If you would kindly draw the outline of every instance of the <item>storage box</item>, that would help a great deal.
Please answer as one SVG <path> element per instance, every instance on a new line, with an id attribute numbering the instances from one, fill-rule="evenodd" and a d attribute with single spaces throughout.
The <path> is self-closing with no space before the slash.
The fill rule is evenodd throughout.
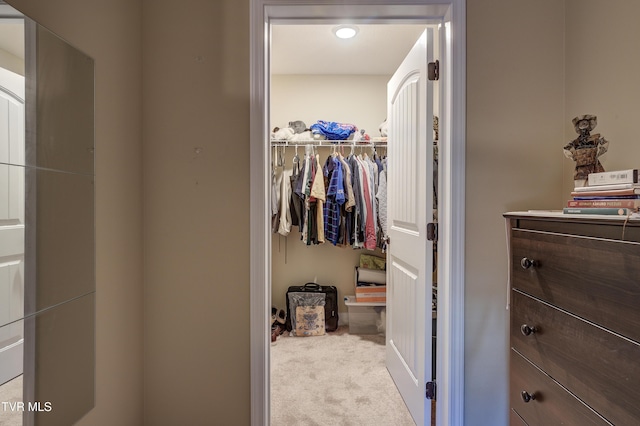
<path id="1" fill-rule="evenodd" d="M 359 267 L 355 267 L 355 302 L 386 302 L 386 272 L 382 270 L 376 270 Z"/>
<path id="2" fill-rule="evenodd" d="M 384 334 L 386 329 L 386 303 L 382 302 L 357 302 L 354 296 L 346 296 L 344 300 L 348 310 L 348 322 L 350 334 Z"/>
<path id="3" fill-rule="evenodd" d="M 355 302 L 380 302 L 384 305 L 386 302 L 386 285 L 376 285 L 374 286 L 356 286 L 355 291 Z"/>

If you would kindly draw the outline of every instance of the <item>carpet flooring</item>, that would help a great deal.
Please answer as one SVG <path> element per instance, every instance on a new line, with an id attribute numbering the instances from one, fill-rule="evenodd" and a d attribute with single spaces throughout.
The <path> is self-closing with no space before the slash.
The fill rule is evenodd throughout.
<path id="1" fill-rule="evenodd" d="M 22 413 L 17 411 L 10 411 L 10 409 L 4 410 L 4 406 L 1 402 L 14 402 L 22 401 L 23 387 L 22 374 L 16 378 L 0 386 L 0 426 L 22 426 L 23 423 L 22 418 Z"/>
<path id="2" fill-rule="evenodd" d="M 276 342 L 271 344 L 271 426 L 416 426 L 413 421 L 385 366 L 385 341 L 383 335 L 350 335 L 347 327 L 341 327 L 336 331 L 323 336 L 303 337 L 279 336 Z M 22 394 L 22 375 L 0 387 L 0 401 L 20 401 Z M 22 415 L 3 411 L 0 405 L 0 426 L 22 426 Z"/>
<path id="3" fill-rule="evenodd" d="M 411 426 L 415 425 L 385 366 L 385 341 L 383 335 L 350 335 L 347 327 L 341 327 L 336 331 L 322 336 L 304 337 L 280 336 L 271 347 L 271 426 L 363 426 Z"/>

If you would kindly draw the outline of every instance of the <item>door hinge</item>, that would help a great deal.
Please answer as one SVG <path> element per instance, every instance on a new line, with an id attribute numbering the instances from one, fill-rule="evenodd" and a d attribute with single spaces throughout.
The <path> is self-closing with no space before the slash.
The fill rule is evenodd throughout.
<path id="1" fill-rule="evenodd" d="M 428 223 L 427 226 L 427 240 L 432 241 L 436 241 L 437 239 L 437 223 Z"/>
<path id="2" fill-rule="evenodd" d="M 434 61 L 436 62 L 429 62 L 428 65 L 428 80 L 433 81 L 439 80 L 439 60 Z"/>
<path id="3" fill-rule="evenodd" d="M 426 382 L 426 398 L 431 400 L 435 400 L 436 392 L 436 381 Z"/>

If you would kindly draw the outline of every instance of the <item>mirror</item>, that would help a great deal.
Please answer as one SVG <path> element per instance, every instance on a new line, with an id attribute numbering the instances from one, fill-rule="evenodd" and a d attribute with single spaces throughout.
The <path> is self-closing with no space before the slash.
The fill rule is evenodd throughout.
<path id="1" fill-rule="evenodd" d="M 0 1 L 0 424 L 31 425 L 73 424 L 94 407 L 95 381 L 95 313 L 94 60 L 51 32 Z"/>

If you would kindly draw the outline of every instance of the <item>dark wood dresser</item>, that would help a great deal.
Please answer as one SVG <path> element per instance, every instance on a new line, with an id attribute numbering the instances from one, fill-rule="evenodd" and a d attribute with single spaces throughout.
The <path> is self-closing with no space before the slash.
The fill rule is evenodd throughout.
<path id="1" fill-rule="evenodd" d="M 640 425 L 640 221 L 608 216 L 591 216 L 515 212 L 506 213 L 510 266 L 510 425 Z"/>

